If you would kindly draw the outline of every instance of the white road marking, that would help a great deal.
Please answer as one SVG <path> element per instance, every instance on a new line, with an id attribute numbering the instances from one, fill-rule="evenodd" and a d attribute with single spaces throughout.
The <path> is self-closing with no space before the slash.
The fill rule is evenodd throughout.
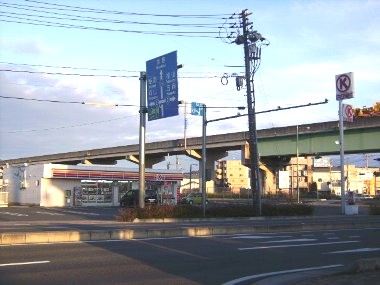
<path id="1" fill-rule="evenodd" d="M 16 213 L 8 212 L 0 212 L 0 214 L 4 214 L 14 216 L 20 216 L 18 217 L 25 216 L 30 216 L 27 214 Z"/>
<path id="2" fill-rule="evenodd" d="M 280 271 L 264 273 L 260 274 L 247 276 L 233 280 L 230 281 L 222 284 L 223 285 L 232 285 L 239 284 L 239 283 L 247 281 L 252 280 L 252 281 L 257 278 L 261 278 L 266 277 L 279 275 L 284 274 L 301 272 L 308 271 L 325 269 L 329 269 L 344 266 L 341 264 L 337 264 L 333 265 L 323 266 L 317 267 L 313 267 L 296 269 Z"/>
<path id="3" fill-rule="evenodd" d="M 274 248 L 294 247 L 312 246 L 325 245 L 339 244 L 350 243 L 356 243 L 360 241 L 342 241 L 340 242 L 332 242 L 314 243 L 296 244 L 277 245 L 273 246 L 263 246 L 253 247 L 243 248 L 239 248 L 237 249 L 241 251 L 246 250 L 267 249 Z"/>
<path id="4" fill-rule="evenodd" d="M 62 216 L 66 214 L 58 213 L 48 212 L 36 211 L 38 212 L 34 212 L 38 214 L 43 214 L 55 216 Z"/>
<path id="5" fill-rule="evenodd" d="M 62 211 L 65 213 L 81 214 L 84 215 L 96 216 L 100 216 L 100 214 L 98 213 L 85 212 L 77 211 L 67 210 Z"/>
<path id="6" fill-rule="evenodd" d="M 366 252 L 379 251 L 380 251 L 380 248 L 359 248 L 357 249 L 347 250 L 339 251 L 327 252 L 324 254 L 332 254 L 349 253 Z"/>
<path id="7" fill-rule="evenodd" d="M 302 242 L 311 241 L 315 241 L 318 239 L 309 239 L 305 238 L 303 239 L 295 239 L 279 240 L 271 241 L 261 242 L 264 243 L 278 243 L 293 242 Z"/>
<path id="8" fill-rule="evenodd" d="M 39 264 L 48 263 L 51 261 L 34 261 L 32 262 L 28 262 L 14 263 L 0 264 L 0 267 L 11 266 L 15 266 L 26 265 Z"/>
<path id="9" fill-rule="evenodd" d="M 230 238 L 233 239 L 260 239 L 277 238 L 288 238 L 293 236 L 273 236 L 275 235 L 269 236 L 262 236 L 258 235 L 252 236 L 253 235 L 249 235 L 245 236 L 234 236 Z"/>

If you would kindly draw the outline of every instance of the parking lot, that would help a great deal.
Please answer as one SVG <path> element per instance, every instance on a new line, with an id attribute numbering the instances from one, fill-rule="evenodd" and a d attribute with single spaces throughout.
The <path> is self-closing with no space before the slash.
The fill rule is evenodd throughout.
<path id="1" fill-rule="evenodd" d="M 36 206 L 12 206 L 10 207 L 4 207 L 0 208 L 0 222 L 13 221 L 17 222 L 18 221 L 57 221 L 80 220 L 91 220 L 114 221 L 120 207 L 86 207 L 64 208 L 48 208 Z"/>

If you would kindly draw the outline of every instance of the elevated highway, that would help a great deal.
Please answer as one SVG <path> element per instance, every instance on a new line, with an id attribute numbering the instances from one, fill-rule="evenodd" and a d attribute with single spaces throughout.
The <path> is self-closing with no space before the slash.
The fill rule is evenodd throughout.
<path id="1" fill-rule="evenodd" d="M 117 160 L 126 159 L 137 162 L 139 154 L 139 144 L 111 147 L 45 155 L 1 160 L 0 165 L 20 165 L 26 163 L 34 164 L 43 163 L 52 163 L 75 164 L 82 163 L 105 164 L 115 164 Z M 300 155 L 330 155 L 339 153 L 339 145 L 335 143 L 339 138 L 339 128 L 338 121 L 298 125 L 298 146 Z M 356 120 L 352 123 L 345 123 L 344 141 L 346 153 L 359 153 L 380 152 L 380 117 L 363 117 Z M 258 147 L 261 158 L 288 157 L 295 156 L 297 140 L 297 126 L 282 127 L 258 130 Z M 146 143 L 146 166 L 149 167 L 163 160 L 168 153 L 175 155 L 184 154 L 199 159 L 202 147 L 202 137 L 187 138 L 187 149 L 184 148 L 184 139 L 178 139 Z M 242 150 L 242 160 L 249 158 L 248 147 L 248 132 L 231 133 L 208 136 L 206 140 L 207 148 L 207 161 L 223 158 L 228 150 Z"/>

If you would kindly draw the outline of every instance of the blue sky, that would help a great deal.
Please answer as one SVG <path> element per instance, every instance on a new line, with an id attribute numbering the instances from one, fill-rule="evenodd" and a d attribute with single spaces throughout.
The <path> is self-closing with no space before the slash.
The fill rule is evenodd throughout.
<path id="1" fill-rule="evenodd" d="M 328 104 L 287 111 L 275 112 L 257 116 L 257 129 L 338 120 L 338 103 L 335 99 L 335 74 L 354 72 L 355 98 L 345 101 L 355 107 L 371 106 L 380 99 L 380 13 L 380 1 L 347 0 L 326 1 L 183 1 L 179 6 L 178 1 L 65 1 L 59 2 L 48 0 L 42 1 L 4 0 L 0 6 L 0 68 L 5 71 L 0 72 L 1 96 L 46 100 L 110 103 L 134 105 L 130 107 L 114 107 L 42 102 L 0 98 L 0 159 L 4 159 L 138 143 L 139 70 L 144 72 L 146 61 L 175 50 L 178 55 L 178 62 L 185 66 L 179 70 L 179 100 L 199 102 L 211 107 L 234 107 L 246 105 L 245 90 L 237 91 L 232 79 L 225 87 L 220 80 L 224 73 L 243 73 L 245 69 L 227 66 L 242 66 L 244 62 L 242 46 L 227 43 L 217 38 L 220 26 L 225 22 L 224 18 L 247 9 L 252 13 L 249 17 L 255 29 L 270 41 L 270 45 L 263 49 L 261 66 L 255 75 L 256 110 L 260 111 L 329 100 Z M 147 142 L 183 137 L 184 111 L 181 107 L 179 116 L 148 122 L 147 129 Z M 207 134 L 243 131 L 248 129 L 246 116 L 238 119 L 209 124 Z M 199 117 L 188 115 L 187 137 L 201 136 L 201 122 Z M 208 120 L 236 114 L 238 109 L 214 108 L 208 111 Z M 173 36 L 166 32 L 206 32 L 195 37 Z M 95 23 L 94 18 L 123 21 L 123 23 Z M 165 35 L 146 34 L 109 30 L 121 30 L 165 33 Z M 57 23 L 74 26 L 70 28 L 46 26 Z M 187 17 L 183 15 L 206 15 L 210 16 L 201 18 Z M 130 14 L 182 15 L 177 17 Z M 117 76 L 80 76 L 63 74 L 102 75 Z M 97 13 L 85 11 L 79 8 L 96 9 Z M 98 29 L 79 29 L 78 26 Z M 171 25 L 146 25 L 149 23 Z M 109 11 L 125 12 L 116 14 Z M 29 22 L 24 24 L 14 22 Z M 203 25 L 198 27 L 188 25 Z"/>

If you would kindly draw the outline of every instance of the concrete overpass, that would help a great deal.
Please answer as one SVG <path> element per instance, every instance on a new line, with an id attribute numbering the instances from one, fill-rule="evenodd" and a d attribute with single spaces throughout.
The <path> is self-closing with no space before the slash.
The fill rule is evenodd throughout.
<path id="1" fill-rule="evenodd" d="M 75 164 L 81 163 L 106 164 L 115 164 L 117 160 L 127 159 L 137 163 L 139 154 L 139 144 L 104 148 L 29 157 L 24 157 L 4 160 L 0 160 L 0 165 L 21 165 L 25 163 L 37 164 L 42 163 L 52 163 Z M 298 143 L 300 156 L 305 155 L 330 155 L 339 153 L 339 145 L 333 143 L 339 139 L 339 130 L 338 121 L 327 122 L 299 125 Z M 380 152 L 380 117 L 362 117 L 351 123 L 345 123 L 345 135 L 344 140 L 346 153 L 359 153 Z M 282 127 L 258 130 L 258 146 L 261 159 L 266 160 L 295 156 L 296 150 L 296 126 Z M 184 139 L 146 143 L 146 167 L 150 168 L 155 164 L 163 160 L 168 153 L 175 155 L 187 155 L 197 159 L 201 159 L 202 137 L 187 138 L 187 150 L 184 149 Z M 241 150 L 243 163 L 249 162 L 248 143 L 248 132 L 238 132 L 208 136 L 206 141 L 207 147 L 207 168 L 210 169 L 215 160 L 225 157 L 228 150 Z"/>

